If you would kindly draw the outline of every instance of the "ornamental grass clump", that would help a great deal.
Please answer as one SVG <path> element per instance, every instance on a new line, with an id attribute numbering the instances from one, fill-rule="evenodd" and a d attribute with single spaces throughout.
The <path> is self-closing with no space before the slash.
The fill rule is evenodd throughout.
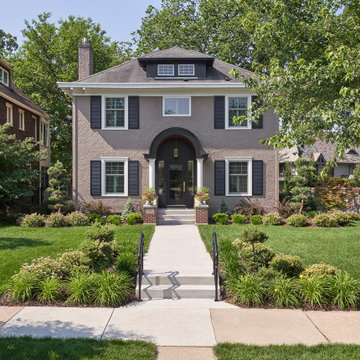
<path id="1" fill-rule="evenodd" d="M 328 304 L 330 300 L 330 291 L 331 289 L 329 281 L 327 278 L 321 278 L 317 276 L 308 277 L 301 274 L 299 282 L 301 294 L 302 294 L 304 302 L 312 307 L 317 306 L 322 307 Z"/>
<path id="2" fill-rule="evenodd" d="M 36 294 L 39 290 L 38 287 L 39 283 L 39 279 L 35 274 L 27 272 L 23 272 L 25 273 L 14 275 L 10 284 L 7 290 L 8 298 L 11 300 L 23 302 L 33 300 Z"/>
<path id="3" fill-rule="evenodd" d="M 61 281 L 59 279 L 55 278 L 47 278 L 39 283 L 39 292 L 37 296 L 37 299 L 42 303 L 47 303 L 54 302 L 60 300 L 64 297 L 63 290 L 63 285 Z"/>
<path id="4" fill-rule="evenodd" d="M 349 309 L 354 309 L 360 305 L 360 285 L 359 281 L 352 278 L 347 272 L 341 271 L 331 278 L 330 284 L 332 295 L 332 304 L 338 307 L 342 310 Z"/>
<path id="5" fill-rule="evenodd" d="M 81 273 L 76 275 L 75 275 L 69 279 L 67 286 L 67 291 L 70 295 L 66 301 L 67 303 L 71 303 L 79 305 L 88 304 L 92 304 L 94 301 L 94 288 L 96 287 L 96 283 L 95 279 L 93 275 L 89 273 Z"/>
<path id="6" fill-rule="evenodd" d="M 297 280 L 287 278 L 283 276 L 276 277 L 270 282 L 269 289 L 269 297 L 271 302 L 278 307 L 284 308 L 292 307 L 297 308 L 301 306 L 301 301 L 299 287 Z"/>

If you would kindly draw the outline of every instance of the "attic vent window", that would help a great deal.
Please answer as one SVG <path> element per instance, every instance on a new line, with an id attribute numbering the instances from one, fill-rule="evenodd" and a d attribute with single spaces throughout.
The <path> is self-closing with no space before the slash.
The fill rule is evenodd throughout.
<path id="1" fill-rule="evenodd" d="M 9 86 L 9 73 L 8 71 L 1 67 L 0 68 L 0 82 L 6 85 L 7 86 Z"/>
<path id="2" fill-rule="evenodd" d="M 347 153 L 347 154 L 352 155 L 358 155 L 357 151 L 353 149 L 350 149 Z"/>
<path id="3" fill-rule="evenodd" d="M 194 64 L 182 64 L 178 65 L 178 75 L 185 76 L 193 76 L 195 73 L 194 68 Z"/>
<path id="4" fill-rule="evenodd" d="M 170 64 L 159 64 L 158 67 L 158 75 L 161 76 L 173 76 L 174 74 L 174 65 Z"/>

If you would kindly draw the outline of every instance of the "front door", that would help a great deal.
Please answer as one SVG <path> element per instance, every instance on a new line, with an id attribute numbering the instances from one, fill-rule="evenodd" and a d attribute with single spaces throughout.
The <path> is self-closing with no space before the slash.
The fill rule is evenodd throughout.
<path id="1" fill-rule="evenodd" d="M 164 207 L 168 205 L 184 205 L 187 207 L 193 207 L 193 199 L 195 192 L 195 185 L 196 181 L 195 176 L 196 173 L 195 168 L 196 165 L 194 151 L 192 145 L 188 143 L 185 139 L 176 139 L 172 138 L 167 140 L 159 147 L 156 165 L 156 190 L 159 197 L 159 206 Z M 175 148 L 179 150 L 174 153 Z"/>

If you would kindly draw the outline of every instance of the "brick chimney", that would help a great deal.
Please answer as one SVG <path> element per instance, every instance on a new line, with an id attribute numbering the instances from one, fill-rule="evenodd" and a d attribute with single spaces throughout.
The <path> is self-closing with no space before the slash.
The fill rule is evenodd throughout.
<path id="1" fill-rule="evenodd" d="M 84 78 L 93 74 L 93 49 L 87 38 L 83 38 L 82 42 L 78 44 L 78 79 L 80 80 Z"/>

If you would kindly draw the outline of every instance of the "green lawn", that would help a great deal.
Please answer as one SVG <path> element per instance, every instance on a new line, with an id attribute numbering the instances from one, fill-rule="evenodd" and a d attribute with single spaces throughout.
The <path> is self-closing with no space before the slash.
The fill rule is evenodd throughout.
<path id="1" fill-rule="evenodd" d="M 54 257 L 68 249 L 76 249 L 85 238 L 85 234 L 89 227 L 50 228 L 24 228 L 12 226 L 0 226 L 0 288 L 18 271 L 24 262 L 30 262 L 36 258 L 49 256 Z M 143 230 L 145 237 L 145 251 L 147 251 L 148 245 L 154 230 L 154 226 L 118 226 L 116 229 L 115 238 L 118 242 L 120 246 L 120 251 L 126 251 L 137 252 L 140 234 Z"/>
<path id="2" fill-rule="evenodd" d="M 269 240 L 265 243 L 272 247 L 275 251 L 293 255 L 299 255 L 307 266 L 316 263 L 326 263 L 347 271 L 355 277 L 360 278 L 360 221 L 355 226 L 351 226 L 342 228 L 298 228 L 279 226 L 265 226 L 259 225 L 258 228 L 264 230 L 269 236 Z M 204 225 L 199 227 L 199 231 L 206 245 L 208 251 L 212 251 L 212 233 L 214 230 L 217 234 L 219 248 L 222 241 L 232 241 L 236 239 L 242 231 L 246 225 Z"/>
<path id="3" fill-rule="evenodd" d="M 288 346 L 284 345 L 278 346 L 252 346 L 240 344 L 234 344 L 227 343 L 223 344 L 218 344 L 215 348 L 215 353 L 219 360 L 300 360 L 360 360 L 360 346 L 356 345 L 330 344 L 332 345 L 320 345 L 309 347 L 302 345 L 298 345 Z"/>
<path id="4" fill-rule="evenodd" d="M 103 341 L 87 339 L 56 339 L 46 338 L 36 339 L 27 337 L 21 338 L 0 338 L 0 360 L 96 360 L 155 360 L 157 352 L 155 344 L 139 341 L 127 341 L 115 340 Z"/>

